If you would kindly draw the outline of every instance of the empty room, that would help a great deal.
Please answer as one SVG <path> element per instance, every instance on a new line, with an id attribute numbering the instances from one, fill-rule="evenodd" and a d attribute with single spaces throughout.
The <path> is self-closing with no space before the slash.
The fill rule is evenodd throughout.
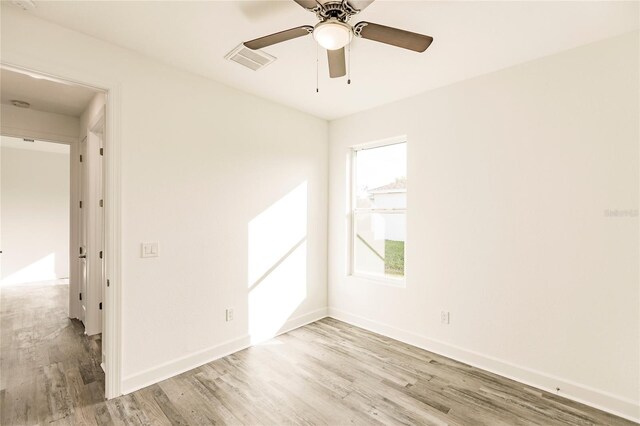
<path id="1" fill-rule="evenodd" d="M 172 425 L 639 425 L 640 419 L 640 1 L 403 1 L 381 0 L 150 1 L 84 1 L 3 0 L 0 4 L 0 424 L 5 425 Z"/>

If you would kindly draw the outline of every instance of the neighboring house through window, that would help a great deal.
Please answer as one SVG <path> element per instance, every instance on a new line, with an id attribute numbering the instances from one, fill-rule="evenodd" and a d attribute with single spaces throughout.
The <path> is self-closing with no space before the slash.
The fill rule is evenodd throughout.
<path id="1" fill-rule="evenodd" d="M 403 282 L 405 271 L 406 208 L 407 175 L 406 170 L 406 140 L 387 143 L 383 145 L 379 144 L 354 148 L 352 152 L 353 157 L 352 192 L 352 224 L 351 271 L 352 275 L 363 276 L 393 282 Z"/>

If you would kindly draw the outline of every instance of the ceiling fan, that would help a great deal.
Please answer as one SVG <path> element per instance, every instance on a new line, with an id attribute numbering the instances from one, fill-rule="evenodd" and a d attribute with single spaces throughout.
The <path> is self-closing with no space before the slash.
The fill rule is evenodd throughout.
<path id="1" fill-rule="evenodd" d="M 353 25 L 349 24 L 350 19 L 371 4 L 375 0 L 293 0 L 307 11 L 314 12 L 320 22 L 314 26 L 307 25 L 293 28 L 242 43 L 248 48 L 255 50 L 296 38 L 312 34 L 317 43 L 327 50 L 330 78 L 346 76 L 345 46 L 349 45 L 354 36 L 379 42 L 423 53 L 433 41 L 432 37 L 382 25 L 363 21 Z"/>

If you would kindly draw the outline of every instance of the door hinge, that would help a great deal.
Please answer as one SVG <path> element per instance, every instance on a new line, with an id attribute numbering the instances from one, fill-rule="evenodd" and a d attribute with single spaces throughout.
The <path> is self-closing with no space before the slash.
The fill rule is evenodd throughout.
<path id="1" fill-rule="evenodd" d="M 82 293 L 79 293 L 79 300 L 82 301 Z"/>
<path id="2" fill-rule="evenodd" d="M 102 156 L 104 152 L 104 149 L 102 148 L 100 148 L 100 155 Z"/>
<path id="3" fill-rule="evenodd" d="M 99 309 L 102 310 L 102 302 L 100 302 L 99 305 Z"/>
<path id="4" fill-rule="evenodd" d="M 108 288 L 110 286 L 110 282 L 107 278 L 106 283 Z"/>
<path id="5" fill-rule="evenodd" d="M 82 255 L 83 253 L 83 248 L 81 247 L 79 247 L 79 254 Z"/>
<path id="6" fill-rule="evenodd" d="M 99 206 L 102 207 L 104 206 L 104 203 L 102 199 L 99 201 Z"/>
<path id="7" fill-rule="evenodd" d="M 82 208 L 82 201 L 80 201 L 79 204 L 79 208 Z"/>
<path id="8" fill-rule="evenodd" d="M 81 155 L 78 157 L 80 158 L 80 162 L 83 162 L 83 156 Z"/>
<path id="9" fill-rule="evenodd" d="M 100 251 L 99 254 L 99 258 L 102 259 L 103 257 L 103 251 Z"/>

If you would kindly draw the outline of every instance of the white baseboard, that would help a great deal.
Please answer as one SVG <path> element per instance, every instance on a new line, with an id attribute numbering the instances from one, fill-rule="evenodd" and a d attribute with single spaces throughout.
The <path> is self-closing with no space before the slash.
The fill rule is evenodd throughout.
<path id="1" fill-rule="evenodd" d="M 185 356 L 165 363 L 136 374 L 126 377 L 122 380 L 121 389 L 123 395 L 127 394 L 139 389 L 146 387 L 195 368 L 212 361 L 244 349 L 250 346 L 250 339 L 248 334 L 239 338 L 227 341 L 220 344 Z"/>
<path id="2" fill-rule="evenodd" d="M 278 331 L 276 335 L 280 335 L 288 332 L 292 330 L 303 326 L 319 320 L 328 316 L 328 308 L 321 308 L 316 310 L 315 310 L 288 320 L 285 323 Z"/>
<path id="3" fill-rule="evenodd" d="M 185 356 L 165 363 L 136 374 L 128 376 L 122 380 L 121 386 L 122 394 L 124 395 L 198 367 L 207 363 L 239 351 L 251 346 L 251 340 L 249 334 L 241 337 L 224 342 L 220 344 Z M 276 335 L 282 334 L 310 323 L 318 320 L 327 316 L 327 308 L 321 308 L 288 320 L 283 325 L 279 330 Z"/>
<path id="4" fill-rule="evenodd" d="M 334 308 L 329 308 L 328 315 L 333 318 L 438 354 L 499 375 L 548 392 L 553 393 L 635 422 L 640 422 L 640 410 L 638 402 L 621 397 L 583 385 L 524 367 L 502 360 L 439 341 L 411 332 L 403 330 L 372 320 Z M 559 393 L 555 391 L 557 387 L 561 389 Z"/>

